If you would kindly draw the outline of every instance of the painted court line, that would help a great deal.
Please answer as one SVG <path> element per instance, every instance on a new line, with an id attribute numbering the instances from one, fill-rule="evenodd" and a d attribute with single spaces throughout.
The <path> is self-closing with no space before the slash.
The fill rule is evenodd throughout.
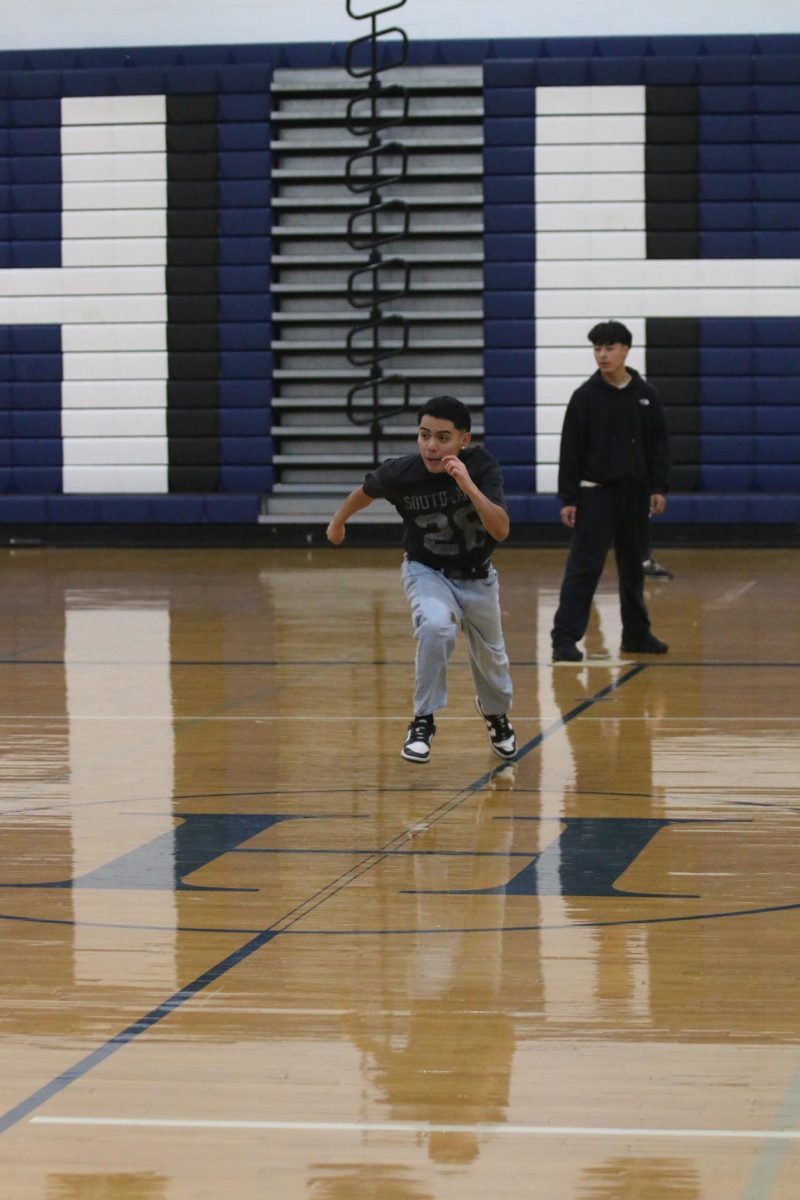
<path id="1" fill-rule="evenodd" d="M 622 1138 L 642 1137 L 656 1138 L 800 1140 L 800 1130 L 749 1130 L 525 1125 L 497 1123 L 456 1124 L 441 1124 L 422 1122 L 362 1122 L 227 1120 L 168 1118 L 127 1118 L 35 1116 L 30 1119 L 31 1124 L 94 1127 L 245 1130 L 289 1132 L 393 1133 L 398 1134 L 456 1133 L 542 1137 L 552 1136 Z"/>
<path id="2" fill-rule="evenodd" d="M 36 714 L 0 715 L 0 726 L 24 721 L 71 724 L 76 721 L 120 722 L 161 722 L 169 724 L 210 722 L 295 723 L 328 723 L 343 724 L 348 722 L 390 722 L 407 724 L 408 712 L 398 715 L 370 715 L 334 716 L 318 714 L 288 715 L 189 716 L 136 714 L 110 715 L 97 714 L 87 715 L 51 716 Z M 799 715 L 752 715 L 691 717 L 687 716 L 642 716 L 622 715 L 599 712 L 596 716 L 586 716 L 586 720 L 667 724 L 682 724 L 691 727 L 713 725 L 724 722 L 755 723 L 799 723 Z M 514 724 L 529 721 L 542 724 L 560 719 L 558 712 L 525 715 L 513 711 Z M 436 718 L 440 724 L 476 722 L 475 714 L 461 716 L 449 716 Z"/>
<path id="3" fill-rule="evenodd" d="M 259 931 L 237 949 L 211 966 L 148 1012 L 80 1058 L 56 1077 L 51 1078 L 0 1116 L 0 1135 L 28 1117 L 36 1110 L 95 1069 L 114 1054 L 148 1032 L 234 968 L 239 966 L 275 938 L 286 932 L 333 896 L 385 860 L 389 851 L 399 848 L 415 836 L 407 828 L 381 848 L 304 900 L 269 926 Z M 645 667 L 636 665 L 574 708 L 520 747 L 516 758 L 521 759 L 601 699 L 637 676 Z M 495 772 L 487 772 L 430 812 L 425 818 L 426 825 L 438 823 L 487 784 Z M 417 822 L 414 829 L 420 829 L 421 823 Z"/>
<path id="4" fill-rule="evenodd" d="M 751 580 L 743 584 L 726 592 L 708 606 L 711 609 L 716 609 L 727 606 L 733 603 L 753 588 L 756 584 L 756 580 Z"/>

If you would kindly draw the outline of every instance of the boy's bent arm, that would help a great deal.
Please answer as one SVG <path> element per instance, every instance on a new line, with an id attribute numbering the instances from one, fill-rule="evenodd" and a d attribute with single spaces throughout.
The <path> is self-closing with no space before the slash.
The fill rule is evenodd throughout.
<path id="1" fill-rule="evenodd" d="M 345 523 L 354 514 L 369 506 L 374 499 L 364 491 L 363 486 L 358 486 L 349 494 L 330 520 L 326 530 L 326 537 L 332 544 L 337 545 L 341 544 L 345 537 Z"/>
<path id="2" fill-rule="evenodd" d="M 454 455 L 445 459 L 445 469 L 471 501 L 485 529 L 495 541 L 502 542 L 508 537 L 510 530 L 510 523 L 508 515 L 504 508 L 489 499 L 477 486 L 471 478 L 463 461 Z"/>
<path id="3" fill-rule="evenodd" d="M 505 541 L 510 531 L 510 522 L 508 514 L 503 508 L 492 501 L 476 487 L 473 492 L 467 493 L 484 527 L 492 539 L 497 542 Z"/>

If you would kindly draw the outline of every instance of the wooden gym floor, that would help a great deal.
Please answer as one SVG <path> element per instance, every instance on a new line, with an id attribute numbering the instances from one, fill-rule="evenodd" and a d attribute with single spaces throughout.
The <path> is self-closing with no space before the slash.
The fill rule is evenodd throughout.
<path id="1" fill-rule="evenodd" d="M 646 585 L 654 630 L 672 646 L 666 659 L 621 658 L 612 566 L 602 583 L 583 666 L 549 664 L 549 635 L 565 551 L 508 549 L 497 552 L 521 754 L 513 767 L 493 758 L 475 710 L 462 640 L 451 665 L 451 694 L 427 766 L 407 765 L 398 754 L 409 713 L 414 649 L 395 551 L 148 551 L 34 549 L 1 552 L 0 842 L 0 1197 L 4 1200 L 735 1200 L 796 1200 L 800 1194 L 800 637 L 797 550 L 663 551 L 676 579 Z"/>

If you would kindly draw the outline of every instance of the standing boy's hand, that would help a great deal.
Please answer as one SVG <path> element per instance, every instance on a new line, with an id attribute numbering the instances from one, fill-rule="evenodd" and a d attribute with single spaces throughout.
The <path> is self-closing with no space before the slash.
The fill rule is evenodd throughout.
<path id="1" fill-rule="evenodd" d="M 569 528 L 573 528 L 576 520 L 577 506 L 568 505 L 561 508 L 560 515 L 562 523 Z"/>

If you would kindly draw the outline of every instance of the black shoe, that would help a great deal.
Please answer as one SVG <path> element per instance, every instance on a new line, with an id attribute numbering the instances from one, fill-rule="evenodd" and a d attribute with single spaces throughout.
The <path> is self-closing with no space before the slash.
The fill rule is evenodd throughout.
<path id="1" fill-rule="evenodd" d="M 583 653 L 574 642 L 565 639 L 557 642 L 553 643 L 552 662 L 579 662 L 583 660 Z"/>
<path id="2" fill-rule="evenodd" d="M 410 722 L 401 752 L 401 756 L 408 761 L 419 763 L 428 762 L 430 755 L 430 745 L 436 729 L 432 715 L 426 716 L 417 716 Z"/>
<path id="3" fill-rule="evenodd" d="M 669 648 L 667 644 L 653 635 L 649 633 L 641 637 L 633 638 L 623 638 L 621 649 L 624 653 L 666 654 Z"/>
<path id="4" fill-rule="evenodd" d="M 651 558 L 643 561 L 643 572 L 646 577 L 654 578 L 669 579 L 674 578 L 673 573 L 668 570 L 654 559 Z"/>
<path id="5" fill-rule="evenodd" d="M 486 724 L 490 744 L 495 753 L 500 757 L 507 760 L 514 758 L 517 750 L 515 734 L 506 714 L 487 715 L 482 709 L 479 698 L 475 695 L 475 705 Z"/>

